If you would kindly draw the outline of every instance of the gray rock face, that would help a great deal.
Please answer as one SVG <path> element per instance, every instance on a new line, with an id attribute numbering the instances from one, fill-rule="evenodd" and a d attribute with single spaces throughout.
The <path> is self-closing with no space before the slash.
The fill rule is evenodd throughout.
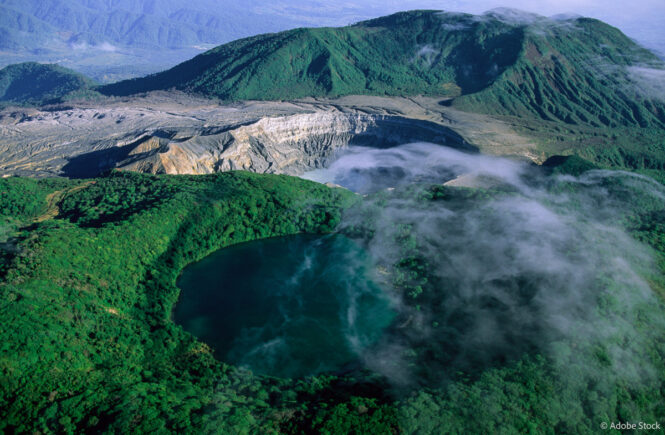
<path id="1" fill-rule="evenodd" d="M 200 174 L 239 169 L 262 173 L 282 173 L 297 175 L 307 170 L 322 167 L 340 149 L 350 144 L 385 147 L 416 141 L 424 141 L 476 151 L 456 130 L 464 131 L 465 124 L 452 120 L 443 113 L 440 105 L 434 113 L 429 108 L 406 100 L 367 98 L 359 97 L 331 102 L 313 100 L 294 102 L 253 102 L 231 105 L 219 105 L 207 100 L 199 100 L 175 94 L 156 94 L 149 97 L 110 101 L 49 110 L 6 110 L 0 113 L 0 175 L 10 175 L 90 177 L 112 168 L 152 173 L 185 174 Z"/>
<path id="2" fill-rule="evenodd" d="M 117 162 L 117 167 L 144 172 L 178 174 L 198 174 L 241 169 L 261 173 L 282 173 L 298 175 L 307 170 L 324 166 L 326 161 L 338 150 L 352 143 L 381 147 L 392 146 L 411 141 L 426 141 L 473 150 L 461 137 L 445 127 L 421 121 L 392 116 L 350 113 L 317 112 L 287 116 L 265 118 L 251 124 L 229 129 L 201 131 L 190 137 L 182 137 L 182 132 L 175 132 L 171 138 L 146 137 L 130 151 L 127 158 Z"/>

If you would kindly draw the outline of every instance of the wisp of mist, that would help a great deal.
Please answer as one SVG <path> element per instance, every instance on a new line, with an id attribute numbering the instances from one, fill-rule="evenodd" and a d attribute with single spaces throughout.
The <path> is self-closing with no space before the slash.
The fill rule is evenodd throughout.
<path id="1" fill-rule="evenodd" d="M 650 382 L 655 375 L 648 346 L 664 328 L 660 304 L 647 281 L 655 272 L 652 250 L 629 235 L 631 212 L 665 202 L 665 188 L 652 179 L 628 172 L 593 170 L 576 177 L 568 175 L 547 175 L 543 169 L 527 162 L 464 152 L 428 143 L 414 143 L 384 150 L 352 146 L 342 152 L 327 168 L 304 174 L 304 178 L 339 184 L 366 196 L 363 202 L 345 214 L 340 232 L 358 236 L 370 253 L 375 269 L 383 272 L 386 291 L 398 302 L 400 315 L 397 323 L 381 342 L 363 356 L 366 366 L 384 375 L 397 386 L 442 384 L 459 371 L 475 373 L 534 354 L 547 357 L 560 375 L 583 386 L 595 378 L 610 391 L 614 382 Z M 402 266 L 406 262 L 425 270 L 424 277 Z M 450 186 L 431 188 L 446 183 Z"/>
<path id="2" fill-rule="evenodd" d="M 340 372 L 357 365 L 357 356 L 378 339 L 394 317 L 387 295 L 369 279 L 366 253 L 358 244 L 341 235 L 299 235 L 259 240 L 222 249 L 185 269 L 178 283 L 183 290 L 173 318 L 188 331 L 212 345 L 220 359 L 237 367 L 246 367 L 257 373 L 288 378 L 308 376 L 323 372 Z"/>

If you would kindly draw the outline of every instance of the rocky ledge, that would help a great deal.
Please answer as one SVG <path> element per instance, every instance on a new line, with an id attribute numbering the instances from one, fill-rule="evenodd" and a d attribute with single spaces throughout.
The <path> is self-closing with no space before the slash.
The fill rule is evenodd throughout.
<path id="1" fill-rule="evenodd" d="M 307 170 L 322 167 L 337 151 L 351 144 L 385 147 L 416 141 L 425 141 L 463 149 L 473 152 L 479 149 L 464 137 L 470 135 L 469 120 L 454 120 L 454 113 L 431 101 L 417 102 L 411 99 L 383 99 L 375 97 L 358 97 L 332 101 L 311 100 L 292 102 L 250 102 L 226 105 L 169 94 L 157 94 L 148 97 L 81 104 L 77 106 L 34 109 L 17 109 L 0 112 L 0 175 L 92 177 L 112 168 L 152 173 L 185 174 L 200 174 L 239 169 L 263 173 L 282 173 L 297 175 Z M 474 129 L 482 130 L 483 122 L 475 122 Z M 497 130 L 495 123 L 490 128 Z"/>

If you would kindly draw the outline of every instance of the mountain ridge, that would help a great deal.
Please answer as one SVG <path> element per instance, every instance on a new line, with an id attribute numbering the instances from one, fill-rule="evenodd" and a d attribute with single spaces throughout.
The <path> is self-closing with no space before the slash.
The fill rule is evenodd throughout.
<path id="1" fill-rule="evenodd" d="M 527 117 L 600 127 L 634 126 L 665 128 L 665 103 L 637 87 L 631 75 L 631 66 L 665 72 L 665 64 L 657 56 L 636 44 L 617 29 L 597 20 L 586 18 L 548 18 L 505 10 L 491 11 L 483 15 L 459 14 L 428 10 L 418 10 L 399 13 L 339 28 L 303 28 L 251 37 L 224 44 L 164 72 L 104 86 L 98 90 L 107 95 L 124 95 L 173 88 L 226 100 L 285 100 L 312 96 L 335 97 L 354 94 L 403 96 L 421 94 L 455 98 L 452 104 L 465 110 L 508 116 Z"/>
<path id="2" fill-rule="evenodd" d="M 336 99 L 355 95 L 361 102 L 371 96 L 395 98 L 404 102 L 420 95 L 434 101 L 424 116 L 432 121 L 445 123 L 447 105 L 458 112 L 485 117 L 487 125 L 503 125 L 515 135 L 532 141 L 527 147 L 505 152 L 524 155 L 537 162 L 557 154 L 576 154 L 601 166 L 643 170 L 660 179 L 665 163 L 665 64 L 653 54 L 636 44 L 617 29 L 594 19 L 567 16 L 550 18 L 500 8 L 481 15 L 446 13 L 430 10 L 403 12 L 339 28 L 300 28 L 283 32 L 253 36 L 222 45 L 164 72 L 93 89 L 83 83 L 77 93 L 70 92 L 59 98 L 70 106 L 72 97 L 99 96 L 97 90 L 109 95 L 126 95 L 177 90 L 204 97 L 213 104 L 263 100 L 269 106 L 320 98 L 336 107 Z M 486 143 L 485 135 L 493 133 L 477 126 L 471 142 Z M 378 108 L 368 103 L 367 113 L 376 113 Z M 104 106 L 113 100 L 101 99 L 94 104 Z"/>
<path id="3" fill-rule="evenodd" d="M 89 95 L 90 89 L 96 85 L 94 81 L 74 71 L 55 64 L 42 64 L 34 62 L 26 62 L 8 66 L 0 70 L 0 102 L 7 102 L 17 104 L 41 104 L 58 101 L 77 96 L 81 97 Z"/>

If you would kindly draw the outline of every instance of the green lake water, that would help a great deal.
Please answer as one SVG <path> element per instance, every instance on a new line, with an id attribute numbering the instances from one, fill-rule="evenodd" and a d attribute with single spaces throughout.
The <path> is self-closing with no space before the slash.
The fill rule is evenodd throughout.
<path id="1" fill-rule="evenodd" d="M 214 348 L 216 356 L 224 362 L 249 368 L 256 373 L 282 377 L 295 377 L 340 370 L 362 359 L 363 351 L 378 340 L 395 317 L 390 302 L 383 291 L 370 278 L 368 256 L 356 243 L 345 237 L 337 235 L 318 236 L 298 235 L 250 242 L 223 249 L 186 268 L 178 281 L 182 293 L 174 311 L 174 321 L 191 333 Z"/>

